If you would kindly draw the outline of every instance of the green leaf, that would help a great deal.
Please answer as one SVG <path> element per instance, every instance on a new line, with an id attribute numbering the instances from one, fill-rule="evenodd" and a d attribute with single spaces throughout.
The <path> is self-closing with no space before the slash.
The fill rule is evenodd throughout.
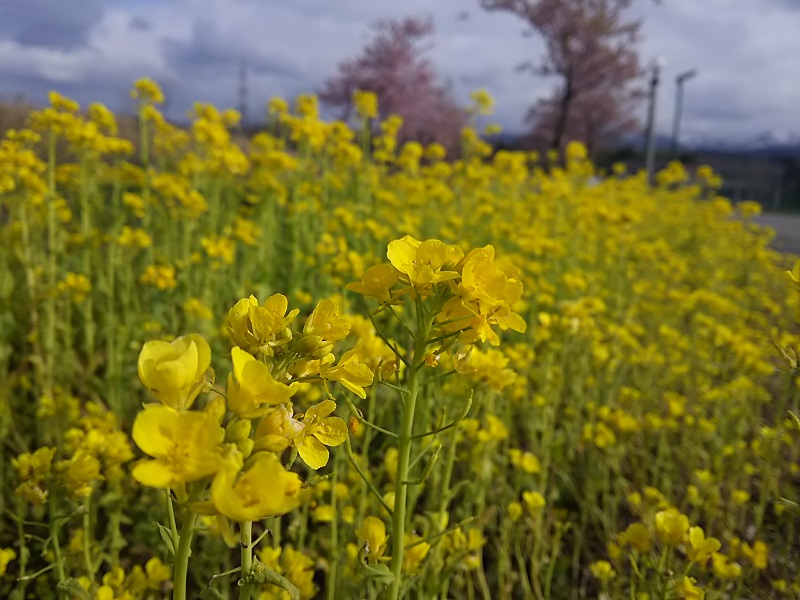
<path id="1" fill-rule="evenodd" d="M 365 575 L 369 579 L 384 587 L 390 586 L 394 580 L 394 575 L 386 564 L 369 565 L 363 564 Z"/>
<path id="2" fill-rule="evenodd" d="M 170 554 L 174 556 L 175 554 L 175 547 L 173 541 L 172 531 L 168 528 L 157 522 L 154 522 L 158 529 L 162 539 L 164 542 Z"/>

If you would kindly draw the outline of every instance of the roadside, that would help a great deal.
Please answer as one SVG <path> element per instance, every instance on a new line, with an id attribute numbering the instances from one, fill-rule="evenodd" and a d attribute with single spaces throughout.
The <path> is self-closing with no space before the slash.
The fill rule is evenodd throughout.
<path id="1" fill-rule="evenodd" d="M 774 213 L 765 213 L 754 218 L 757 223 L 770 227 L 776 231 L 776 237 L 773 243 L 774 248 L 785 253 L 789 253 L 800 254 L 800 215 L 793 215 Z"/>

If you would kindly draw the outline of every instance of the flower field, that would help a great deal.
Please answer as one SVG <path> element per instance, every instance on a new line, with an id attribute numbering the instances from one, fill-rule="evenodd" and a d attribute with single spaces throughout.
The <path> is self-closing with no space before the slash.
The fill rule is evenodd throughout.
<path id="1" fill-rule="evenodd" d="M 462 157 L 451 162 L 440 145 L 398 144 L 399 120 L 388 118 L 370 134 L 375 96 L 358 94 L 359 127 L 320 120 L 315 97 L 270 102 L 268 130 L 248 139 L 235 135 L 238 114 L 197 104 L 189 128 L 172 126 L 160 115 L 161 90 L 147 79 L 136 84 L 140 128 L 136 143 L 118 137 L 115 116 L 98 104 L 85 111 L 61 95 L 0 142 L 0 398 L 1 465 L 0 598 L 119 599 L 524 599 L 621 598 L 634 600 L 800 598 L 800 373 L 800 265 L 769 248 L 770 232 L 751 223 L 757 204 L 732 204 L 715 193 L 721 182 L 708 168 L 690 174 L 674 162 L 649 187 L 644 174 L 598 173 L 579 144 L 569 144 L 564 156 L 492 150 L 472 128 L 462 134 Z"/>

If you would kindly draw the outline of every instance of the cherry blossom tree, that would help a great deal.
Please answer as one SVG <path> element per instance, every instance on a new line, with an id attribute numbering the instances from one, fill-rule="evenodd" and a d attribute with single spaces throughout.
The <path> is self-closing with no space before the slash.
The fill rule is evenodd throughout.
<path id="1" fill-rule="evenodd" d="M 640 21 L 629 19 L 627 13 L 633 0 L 480 0 L 486 10 L 506 11 L 521 17 L 530 28 L 544 39 L 546 50 L 545 58 L 520 64 L 518 70 L 531 72 L 540 76 L 557 76 L 560 82 L 551 96 L 540 99 L 529 112 L 528 121 L 532 126 L 532 138 L 547 147 L 561 149 L 569 139 L 577 139 L 592 145 L 609 141 L 613 132 L 621 132 L 637 125 L 632 115 L 642 94 L 636 85 L 642 74 L 637 48 Z"/>
<path id="2" fill-rule="evenodd" d="M 358 56 L 340 63 L 335 74 L 327 80 L 319 93 L 320 99 L 329 106 L 340 109 L 343 119 L 351 118 L 353 110 L 352 97 L 355 90 L 371 91 L 377 95 L 379 102 L 379 119 L 393 114 L 403 117 L 404 124 L 399 136 L 404 140 L 412 139 L 425 143 L 436 141 L 451 150 L 457 146 L 460 129 L 467 123 L 467 112 L 454 101 L 448 87 L 443 83 L 425 54 L 434 31 L 432 19 L 428 18 L 409 17 L 401 20 L 380 21 L 371 27 L 371 38 Z"/>

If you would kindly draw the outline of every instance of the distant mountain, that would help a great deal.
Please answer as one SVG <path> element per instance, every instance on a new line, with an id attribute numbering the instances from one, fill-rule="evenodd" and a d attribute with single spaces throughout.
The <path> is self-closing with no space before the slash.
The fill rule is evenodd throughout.
<path id="1" fill-rule="evenodd" d="M 693 150 L 712 151 L 772 157 L 795 156 L 800 154 L 800 134 L 777 134 L 773 132 L 764 132 L 754 136 L 733 138 L 688 138 L 681 144 L 684 149 Z"/>
<path id="2" fill-rule="evenodd" d="M 764 132 L 754 136 L 746 137 L 721 137 L 682 135 L 680 139 L 680 152 L 710 152 L 736 154 L 744 154 L 774 158 L 789 157 L 800 155 L 800 134 L 777 134 L 773 132 Z M 645 136 L 637 133 L 625 140 L 624 145 L 628 145 L 637 150 L 643 151 L 645 146 Z M 658 151 L 668 151 L 672 146 L 672 136 L 657 134 L 656 139 L 656 146 Z"/>

